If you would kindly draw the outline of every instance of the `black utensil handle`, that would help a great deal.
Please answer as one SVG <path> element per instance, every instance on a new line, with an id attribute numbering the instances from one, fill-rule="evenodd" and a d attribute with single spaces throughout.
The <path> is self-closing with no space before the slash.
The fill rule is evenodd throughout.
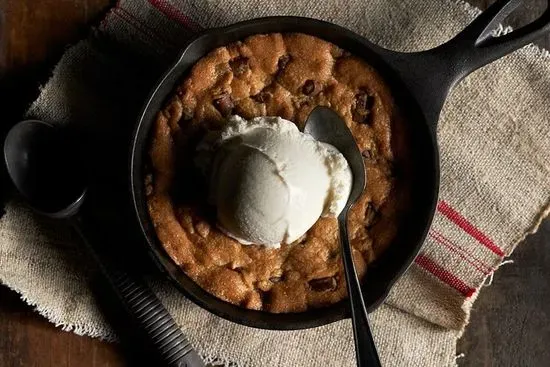
<path id="1" fill-rule="evenodd" d="M 152 349 L 157 353 L 157 358 L 164 366 L 175 367 L 204 367 L 205 365 L 174 320 L 153 292 L 146 285 L 110 264 L 107 259 L 101 258 L 89 241 L 95 238 L 95 233 L 79 218 L 73 218 L 70 222 L 82 238 L 90 254 L 96 262 L 98 267 L 125 309 L 133 322 L 142 332 L 142 337 L 151 344 Z"/>
<path id="2" fill-rule="evenodd" d="M 357 364 L 358 367 L 377 367 L 382 366 L 379 358 L 368 320 L 367 311 L 353 261 L 352 250 L 349 240 L 347 228 L 347 207 L 338 218 L 339 224 L 339 234 L 346 279 L 347 288 L 352 318 Z"/>
<path id="3" fill-rule="evenodd" d="M 129 313 L 141 327 L 159 355 L 159 359 L 167 366 L 193 367 L 204 366 L 204 364 L 198 355 L 171 316 L 159 300 L 149 288 L 143 284 L 131 278 L 124 272 L 115 270 L 110 275 L 110 280 L 121 301 Z"/>

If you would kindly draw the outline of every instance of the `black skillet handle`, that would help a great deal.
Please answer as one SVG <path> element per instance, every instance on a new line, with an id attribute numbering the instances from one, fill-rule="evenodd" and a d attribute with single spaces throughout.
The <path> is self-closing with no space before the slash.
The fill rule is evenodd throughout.
<path id="1" fill-rule="evenodd" d="M 450 41 L 436 49 L 440 53 L 448 54 L 452 63 L 456 66 L 454 70 L 457 81 L 473 71 L 514 51 L 532 42 L 550 32 L 550 8 L 547 0 L 547 9 L 538 19 L 516 30 L 498 37 L 493 37 L 493 32 L 497 25 L 510 15 L 518 6 L 522 4 L 523 0 L 498 0 L 479 16 L 461 32 Z"/>
<path id="2" fill-rule="evenodd" d="M 536 20 L 507 34 L 496 37 L 492 33 L 496 26 L 500 23 L 521 4 L 524 0 L 498 0 L 476 18 L 461 32 L 448 42 L 430 50 L 412 53 L 402 53 L 390 52 L 384 57 L 396 70 L 412 93 L 417 99 L 428 121 L 435 125 L 446 97 L 451 88 L 471 72 L 512 52 L 528 44 L 550 32 L 550 7 Z"/>
<path id="3" fill-rule="evenodd" d="M 89 241 L 96 241 L 96 231 L 80 218 L 75 217 L 70 220 L 72 225 L 82 238 L 88 250 L 88 254 L 93 258 L 105 279 L 138 330 L 141 334 L 142 339 L 149 343 L 152 350 L 156 352 L 156 357 L 161 366 L 176 367 L 205 367 L 204 363 L 199 356 L 169 313 L 149 287 L 113 265 L 106 259 L 100 256 Z"/>

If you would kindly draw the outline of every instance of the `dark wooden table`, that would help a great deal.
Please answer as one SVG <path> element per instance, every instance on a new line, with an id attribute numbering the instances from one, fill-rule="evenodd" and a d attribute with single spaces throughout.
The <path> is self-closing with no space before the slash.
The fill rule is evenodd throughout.
<path id="1" fill-rule="evenodd" d="M 537 235 L 529 237 L 512 256 L 516 264 L 503 267 L 496 276 L 492 286 L 484 289 L 474 307 L 471 323 L 459 344 L 459 351 L 467 355 L 458 361 L 460 366 L 526 366 L 533 367 L 550 365 L 550 296 L 550 221 L 547 219 Z M 113 0 L 0 0 L 0 100 L 2 104 L 2 119 L 0 129 L 2 139 L 8 128 L 21 117 L 26 105 L 36 97 L 38 84 L 45 81 L 66 46 L 85 36 L 89 25 L 99 19 Z M 0 285 L 0 367 L 17 366 L 50 366 L 54 367 L 75 366 L 123 366 L 129 363 L 119 346 L 61 331 L 50 324 L 20 300 L 17 294 Z M 546 0 L 534 0 L 519 14 L 511 17 L 510 23 L 515 26 L 533 18 L 543 9 Z M 481 0 L 469 1 L 482 8 L 493 1 Z M 538 42 L 542 46 L 550 49 L 550 36 Z"/>

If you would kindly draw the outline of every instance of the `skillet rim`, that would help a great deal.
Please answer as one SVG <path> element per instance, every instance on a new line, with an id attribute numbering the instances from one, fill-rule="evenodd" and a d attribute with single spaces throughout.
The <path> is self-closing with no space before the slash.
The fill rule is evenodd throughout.
<path id="1" fill-rule="evenodd" d="M 145 102 L 138 116 L 138 121 L 132 134 L 129 158 L 129 180 L 132 205 L 142 234 L 146 241 L 149 254 L 155 264 L 177 287 L 186 297 L 202 308 L 229 321 L 256 328 L 276 330 L 298 330 L 323 326 L 349 317 L 349 307 L 346 299 L 330 306 L 294 313 L 272 313 L 246 309 L 221 300 L 202 289 L 177 266 L 165 251 L 153 230 L 144 195 L 142 174 L 149 133 L 154 123 L 154 117 L 171 93 L 178 81 L 196 61 L 187 61 L 194 46 L 199 47 L 201 42 L 208 45 L 208 50 L 202 52 L 197 60 L 216 47 L 256 34 L 276 32 L 297 32 L 309 34 L 324 39 L 328 39 L 315 32 L 319 27 L 335 31 L 342 42 L 329 41 L 340 46 L 344 43 L 355 44 L 379 60 L 375 63 L 387 70 L 382 73 L 385 80 L 388 73 L 398 74 L 383 57 L 390 51 L 373 44 L 350 30 L 332 23 L 311 18 L 288 16 L 272 16 L 243 21 L 223 27 L 206 30 L 199 33 L 187 42 L 175 61 L 155 85 Z M 368 292 L 365 300 L 369 312 L 374 311 L 387 297 L 392 287 L 410 266 L 418 254 L 426 237 L 435 213 L 440 182 L 439 157 L 435 132 L 424 117 L 421 123 L 427 127 L 432 146 L 433 173 L 431 202 L 424 218 L 425 225 L 422 231 L 418 230 L 418 241 L 414 246 L 410 246 L 409 253 L 399 267 L 382 286 L 378 285 L 378 293 L 371 298 L 372 292 Z M 225 39 L 221 44 L 216 38 Z"/>

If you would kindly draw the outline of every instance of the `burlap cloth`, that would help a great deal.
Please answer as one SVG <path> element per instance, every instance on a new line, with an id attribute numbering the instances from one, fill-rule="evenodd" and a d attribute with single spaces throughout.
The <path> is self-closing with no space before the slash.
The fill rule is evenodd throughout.
<path id="1" fill-rule="evenodd" d="M 467 323 L 472 303 L 484 281 L 527 233 L 534 230 L 548 211 L 550 184 L 550 59 L 549 53 L 530 45 L 466 78 L 450 95 L 442 114 L 439 127 L 442 167 L 441 195 L 436 217 L 423 250 L 413 266 L 394 288 L 388 300 L 371 317 L 382 361 L 387 366 L 455 366 L 456 341 Z M 173 59 L 193 29 L 223 25 L 254 17 L 279 14 L 308 16 L 327 20 L 349 28 L 386 47 L 401 50 L 421 50 L 437 45 L 453 36 L 475 17 L 478 11 L 461 2 L 446 0 L 351 0 L 276 0 L 264 1 L 242 0 L 200 2 L 177 0 L 121 0 L 87 39 L 68 49 L 29 111 L 29 116 L 60 123 L 80 122 L 105 127 L 134 124 L 139 108 L 153 82 Z M 18 202 L 12 201 L 0 222 L 0 280 L 51 321 L 65 330 L 112 340 L 113 333 L 99 311 L 87 284 L 86 260 L 81 258 L 73 235 L 41 220 Z M 350 320 L 311 330 L 292 332 L 263 331 L 237 325 L 214 316 L 190 303 L 166 281 L 152 279 L 152 285 L 200 353 L 209 361 L 232 363 L 238 366 L 351 366 L 355 364 Z"/>

